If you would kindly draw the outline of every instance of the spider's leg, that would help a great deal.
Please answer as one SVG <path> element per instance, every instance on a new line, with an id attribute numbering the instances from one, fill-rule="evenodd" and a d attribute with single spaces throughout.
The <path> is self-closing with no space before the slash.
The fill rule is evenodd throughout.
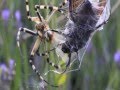
<path id="1" fill-rule="evenodd" d="M 49 9 L 50 11 L 50 13 L 46 21 L 49 22 L 50 19 L 56 11 L 58 11 L 62 13 L 63 13 L 64 9 L 54 6 L 48 5 L 35 5 L 35 8 L 38 9 Z"/>
<path id="2" fill-rule="evenodd" d="M 61 65 L 57 65 L 50 61 L 48 53 L 49 55 L 50 51 L 52 51 L 56 49 L 56 47 L 54 47 L 54 48 L 48 51 L 45 52 L 47 53 L 43 53 L 40 55 L 45 56 L 47 56 L 47 61 L 50 65 L 54 67 L 58 70 L 62 69 L 61 68 Z M 69 59 L 66 65 L 66 68 L 60 72 L 58 71 L 56 72 L 59 72 L 61 74 L 65 73 L 67 69 L 70 65 L 71 61 L 71 53 L 68 54 Z M 62 44 L 58 44 L 57 46 L 61 45 Z"/>
<path id="3" fill-rule="evenodd" d="M 29 61 L 30 64 L 33 70 L 34 72 L 35 70 L 35 72 L 39 78 L 41 80 L 50 85 L 54 87 L 58 87 L 59 86 L 52 85 L 42 77 L 38 70 L 37 70 L 35 65 L 34 64 L 34 57 L 39 47 L 41 40 L 42 39 L 38 36 L 36 41 L 30 54 Z"/>
<path id="4" fill-rule="evenodd" d="M 32 17 L 30 14 L 29 1 L 27 0 L 25 0 L 26 4 L 26 6 L 27 18 L 31 21 L 33 21 L 37 23 L 41 21 L 42 16 L 40 14 L 38 15 L 38 12 L 36 12 L 38 16 L 38 17 Z"/>
<path id="5" fill-rule="evenodd" d="M 59 34 L 64 34 L 60 31 L 57 31 L 57 30 L 52 29 L 50 30 Z"/>
<path id="6" fill-rule="evenodd" d="M 66 71 L 70 65 L 71 61 L 71 54 L 69 54 L 69 60 L 67 64 L 66 65 L 65 69 L 60 71 L 54 70 L 50 70 L 44 74 L 46 75 L 50 72 L 55 72 L 53 73 L 61 74 L 68 73 L 70 71 Z M 56 68 L 56 69 L 60 69 L 61 69 L 61 66 L 59 64 L 59 68 L 58 67 L 57 65 L 57 68 L 54 66 L 52 66 Z M 48 61 L 48 64 L 50 62 L 51 63 L 53 62 Z"/>
<path id="7" fill-rule="evenodd" d="M 47 58 L 46 59 L 48 64 L 52 66 L 53 67 L 58 70 L 59 69 L 61 69 L 61 66 L 59 65 L 54 64 L 56 63 L 51 62 L 49 57 L 49 53 L 42 53 L 41 56 L 46 56 Z"/>
<path id="8" fill-rule="evenodd" d="M 55 10 L 56 11 L 58 11 L 62 13 L 62 10 L 65 10 L 59 7 L 48 5 L 35 5 L 36 8 L 41 9 L 49 9 L 50 11 L 51 12 Z"/>
<path id="9" fill-rule="evenodd" d="M 39 11 L 39 7 L 38 6 L 40 5 L 35 5 L 35 11 L 38 17 L 41 22 L 43 21 L 43 17 L 41 15 Z"/>
<path id="10" fill-rule="evenodd" d="M 53 67 L 58 70 L 59 69 L 61 69 L 61 66 L 60 65 L 56 65 L 56 64 L 50 61 L 49 54 L 51 51 L 55 50 L 55 48 L 52 49 L 48 51 L 44 51 L 46 52 L 40 54 L 38 51 L 38 49 L 36 53 L 38 56 L 41 56 L 46 57 L 44 56 L 48 57 L 46 59 L 47 63 Z"/>
<path id="11" fill-rule="evenodd" d="M 30 21 L 31 19 L 29 7 L 29 3 L 28 0 L 26 0 L 25 3 L 26 3 L 26 7 L 27 17 Z"/>
<path id="12" fill-rule="evenodd" d="M 59 8 L 62 8 L 64 5 L 65 7 L 65 5 L 68 1 L 69 0 L 64 0 L 59 6 Z"/>
<path id="13" fill-rule="evenodd" d="M 65 35 L 62 31 L 58 31 L 56 30 L 52 29 L 49 31 L 51 31 L 64 36 L 65 37 L 66 37 L 66 33 Z M 58 45 L 60 45 L 59 43 Z"/>
<path id="14" fill-rule="evenodd" d="M 51 62 L 48 54 L 46 52 L 47 59 L 46 59 L 48 63 L 49 64 L 56 69 L 60 69 L 61 67 L 60 66 L 55 64 L 56 63 Z"/>
<path id="15" fill-rule="evenodd" d="M 47 5 L 35 5 L 35 7 L 37 7 L 39 9 L 49 9 L 50 11 L 55 10 L 57 9 L 58 11 L 58 7 Z"/>
<path id="16" fill-rule="evenodd" d="M 33 36 L 37 36 L 38 35 L 37 32 L 31 30 L 26 28 L 21 28 L 23 27 L 19 28 L 19 30 L 17 34 L 17 44 L 19 48 L 20 46 L 20 42 L 19 44 L 20 36 L 21 32 L 24 32 L 29 34 Z"/>

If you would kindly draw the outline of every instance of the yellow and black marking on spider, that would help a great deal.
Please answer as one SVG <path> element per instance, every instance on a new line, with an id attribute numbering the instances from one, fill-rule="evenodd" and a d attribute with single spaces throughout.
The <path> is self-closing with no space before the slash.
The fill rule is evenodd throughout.
<path id="1" fill-rule="evenodd" d="M 29 4 L 28 0 L 26 0 L 26 4 L 27 18 L 32 21 L 36 23 L 35 28 L 36 31 L 33 31 L 29 29 L 25 28 L 20 28 L 18 32 L 17 39 L 18 40 L 17 43 L 20 48 L 19 39 L 19 37 L 21 32 L 25 32 L 37 37 L 36 41 L 34 45 L 30 54 L 29 61 L 30 64 L 32 68 L 36 73 L 41 80 L 44 81 L 49 84 L 46 80 L 45 81 L 36 68 L 33 62 L 34 62 L 34 58 L 35 54 L 42 56 L 46 56 L 47 57 L 46 61 L 52 66 L 56 68 L 56 71 L 52 71 L 62 74 L 60 73 L 65 73 L 78 70 L 80 69 L 81 62 L 83 57 L 86 50 L 87 49 L 85 49 L 83 54 L 81 58 L 79 58 L 79 54 L 82 54 L 81 49 L 85 47 L 86 48 L 87 48 L 88 44 L 91 39 L 91 38 L 96 31 L 103 29 L 104 23 L 105 25 L 108 20 L 110 15 L 110 0 L 101 0 L 97 1 L 93 0 L 65 0 L 59 7 L 43 5 L 35 5 L 35 10 L 37 17 L 34 17 L 30 16 L 29 5 Z M 56 11 L 63 12 L 64 10 L 62 7 L 66 4 L 64 3 L 68 3 L 68 20 L 63 31 L 58 31 L 50 29 L 49 24 L 48 24 L 51 18 L 51 17 Z M 51 62 L 49 58 L 49 53 L 54 50 L 56 50 L 57 55 L 61 57 L 64 62 L 65 62 L 66 66 L 65 70 L 60 71 L 61 69 L 60 65 L 57 65 Z M 42 42 L 43 39 L 52 43 L 55 44 L 55 47 L 50 50 L 46 51 L 44 52 L 46 53 L 39 54 L 38 50 L 41 42 Z M 79 65 L 77 69 L 67 71 L 67 69 L 74 60 L 72 59 L 78 59 L 80 64 Z M 50 10 L 50 14 L 48 18 L 45 20 L 41 15 L 39 11 L 39 9 L 48 9 Z"/>

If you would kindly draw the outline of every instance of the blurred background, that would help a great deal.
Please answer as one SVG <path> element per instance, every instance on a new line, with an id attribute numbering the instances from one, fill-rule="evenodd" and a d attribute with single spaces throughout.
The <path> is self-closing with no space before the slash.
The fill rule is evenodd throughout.
<path id="1" fill-rule="evenodd" d="M 87 51 L 83 59 L 83 60 L 80 71 L 78 71 L 71 73 L 62 75 L 58 75 L 53 73 L 49 73 L 45 77 L 50 83 L 60 85 L 60 87 L 59 88 L 55 88 L 50 86 L 44 87 L 36 75 L 32 70 L 28 62 L 28 56 L 30 52 L 34 39 L 33 37 L 29 37 L 29 35 L 23 33 L 21 38 L 22 38 L 20 42 L 21 43 L 22 53 L 23 57 L 21 56 L 18 48 L 16 44 L 16 37 L 19 27 L 25 27 L 34 30 L 34 27 L 35 23 L 29 21 L 26 16 L 25 1 L 26 0 L 0 0 L 0 90 L 120 90 L 120 77 L 119 79 L 120 71 L 120 16 L 120 12 L 119 8 L 120 0 L 111 0 L 112 12 L 109 22 L 106 24 L 104 30 L 97 32 L 92 39 L 92 40 L 87 49 Z M 46 4 L 53 5 L 57 6 L 63 0 L 29 0 L 30 4 L 30 9 L 31 15 L 35 16 L 34 7 L 35 4 Z M 42 57 L 38 57 L 36 56 L 35 60 L 35 64 L 38 69 L 41 73 L 42 74 L 47 71 L 51 68 L 45 61 Z M 60 16 L 60 13 L 56 13 L 52 18 L 51 22 L 50 23 L 50 27 L 54 29 L 63 27 L 61 18 L 65 16 L 64 15 Z M 46 17 L 49 12 L 46 10 L 41 10 L 41 12 L 42 16 Z M 41 45 L 42 49 L 47 49 L 51 46 L 47 42 L 46 45 Z M 53 52 L 50 56 L 50 60 L 51 58 L 54 62 L 56 58 L 56 56 Z"/>

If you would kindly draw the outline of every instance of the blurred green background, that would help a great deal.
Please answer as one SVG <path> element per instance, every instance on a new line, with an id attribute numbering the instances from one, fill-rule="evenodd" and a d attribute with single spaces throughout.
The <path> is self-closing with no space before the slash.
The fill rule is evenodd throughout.
<path id="1" fill-rule="evenodd" d="M 41 87 L 41 83 L 36 75 L 32 70 L 28 62 L 28 56 L 30 52 L 34 40 L 32 37 L 28 38 L 30 36 L 23 33 L 22 37 L 23 37 L 21 41 L 23 58 L 21 56 L 19 50 L 16 44 L 16 37 L 19 27 L 25 27 L 34 30 L 34 23 L 29 21 L 26 16 L 25 1 L 26 0 L 0 0 L 0 90 L 120 90 L 120 36 L 120 12 L 119 8 L 120 0 L 111 0 L 112 12 L 109 22 L 106 24 L 104 30 L 97 32 L 92 39 L 91 43 L 90 44 L 84 57 L 80 71 L 78 71 L 64 75 L 58 75 L 51 73 L 48 74 L 45 78 L 51 83 L 60 85 L 60 87 L 59 88 L 55 88 L 50 86 L 44 87 L 46 88 Z M 31 15 L 35 15 L 34 9 L 34 5 L 37 4 L 48 4 L 57 6 L 63 0 L 29 0 L 30 4 L 30 9 Z M 35 62 L 36 65 L 40 72 L 42 73 L 50 69 L 51 67 L 40 57 L 36 57 Z M 56 13 L 52 18 L 52 19 L 50 23 L 50 27 L 54 29 L 58 27 L 58 25 L 60 13 Z M 54 62 L 56 58 L 56 56 L 54 53 L 50 55 L 50 57 Z M 45 17 L 46 16 L 47 10 L 41 10 L 41 14 Z M 43 48 L 49 48 L 49 44 L 46 44 L 47 47 L 43 47 L 43 45 L 40 46 Z"/>

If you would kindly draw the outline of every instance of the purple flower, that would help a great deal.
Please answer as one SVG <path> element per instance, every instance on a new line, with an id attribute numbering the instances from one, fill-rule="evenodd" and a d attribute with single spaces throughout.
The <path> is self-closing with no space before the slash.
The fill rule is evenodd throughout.
<path id="1" fill-rule="evenodd" d="M 19 10 L 18 9 L 15 13 L 15 17 L 17 22 L 16 24 L 17 28 L 21 27 L 22 26 L 21 19 L 21 14 Z"/>
<path id="2" fill-rule="evenodd" d="M 114 54 L 114 58 L 115 62 L 120 62 L 120 51 L 118 51 Z"/>
<path id="3" fill-rule="evenodd" d="M 18 23 L 19 21 L 20 23 L 21 18 L 21 14 L 19 10 L 18 9 L 15 13 L 15 17 Z"/>
<path id="4" fill-rule="evenodd" d="M 2 71 L 3 72 L 7 72 L 8 70 L 7 66 L 5 64 L 1 64 L 0 67 L 0 68 Z"/>
<path id="5" fill-rule="evenodd" d="M 3 80 L 7 80 L 7 75 L 8 69 L 6 65 L 5 64 L 1 64 L 0 66 L 1 72 L 1 77 L 0 78 Z"/>
<path id="6" fill-rule="evenodd" d="M 1 15 L 3 20 L 6 21 L 9 19 L 10 15 L 10 10 L 9 9 L 5 9 L 2 11 L 2 15 Z"/>
<path id="7" fill-rule="evenodd" d="M 15 69 L 14 71 L 15 67 L 15 61 L 12 59 L 10 59 L 9 62 L 9 73 L 8 71 L 9 75 L 9 79 L 11 80 L 13 75 L 15 74 Z"/>
<path id="8" fill-rule="evenodd" d="M 0 75 L 0 79 L 5 81 L 6 80 L 12 80 L 14 75 L 15 75 L 15 61 L 12 59 L 10 59 L 8 63 L 9 67 L 4 63 L 0 64 L 0 68 L 1 72 Z"/>
<path id="9" fill-rule="evenodd" d="M 15 66 L 15 61 L 12 59 L 10 59 L 9 62 L 9 69 L 13 70 Z"/>

